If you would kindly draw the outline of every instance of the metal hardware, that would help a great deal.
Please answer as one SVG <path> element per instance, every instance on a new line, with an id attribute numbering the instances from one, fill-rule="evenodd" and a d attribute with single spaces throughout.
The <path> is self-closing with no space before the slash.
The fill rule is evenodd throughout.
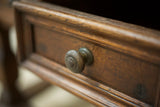
<path id="1" fill-rule="evenodd" d="M 74 50 L 71 50 L 66 53 L 65 57 L 65 61 L 66 67 L 70 69 L 72 72 L 76 73 L 80 73 L 84 70 L 85 64 L 88 65 L 92 64 L 93 62 L 93 56 L 91 52 L 92 51 L 90 51 L 86 48 L 80 48 L 78 51 L 78 52 Z"/>
<path id="2" fill-rule="evenodd" d="M 145 86 L 142 84 L 137 84 L 137 85 L 134 91 L 135 95 L 135 97 L 139 99 L 143 99 L 146 98 L 147 94 L 147 92 Z"/>

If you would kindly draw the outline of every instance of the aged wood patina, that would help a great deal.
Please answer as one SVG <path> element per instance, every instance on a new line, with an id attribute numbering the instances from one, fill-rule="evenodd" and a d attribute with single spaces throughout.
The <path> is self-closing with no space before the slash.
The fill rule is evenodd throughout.
<path id="1" fill-rule="evenodd" d="M 160 95 L 160 33 L 158 30 L 154 30 L 147 28 L 114 20 L 78 11 L 47 3 L 35 1 L 18 1 L 14 3 L 16 24 L 19 48 L 18 55 L 19 64 L 27 68 L 43 79 L 55 85 L 57 85 L 74 94 L 98 106 L 145 106 L 143 107 L 152 106 L 159 107 Z M 78 74 L 70 71 L 65 65 L 65 57 L 66 53 L 71 50 L 75 50 L 77 60 L 69 62 L 71 67 L 78 63 L 81 63 L 85 60 L 76 52 L 80 47 L 85 47 L 92 53 L 94 60 L 92 64 L 84 67 L 84 62 L 80 68 L 82 72 Z M 67 58 L 66 63 L 69 63 Z"/>

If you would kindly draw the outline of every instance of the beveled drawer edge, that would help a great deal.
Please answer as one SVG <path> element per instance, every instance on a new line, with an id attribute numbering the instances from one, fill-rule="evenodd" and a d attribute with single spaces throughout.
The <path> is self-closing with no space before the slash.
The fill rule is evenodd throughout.
<path id="1" fill-rule="evenodd" d="M 130 54 L 128 55 L 134 56 L 147 61 L 155 63 L 157 62 L 159 65 L 160 61 L 159 63 L 160 59 L 160 57 L 155 55 L 151 56 L 151 55 L 144 52 L 140 49 L 137 49 L 133 47 L 132 48 L 128 46 L 124 46 L 123 44 L 119 44 L 109 39 L 104 39 L 99 37 L 99 38 L 95 36 L 94 38 L 93 35 L 88 34 L 84 33 L 81 32 L 81 33 L 76 30 L 73 29 L 65 26 L 66 25 L 61 24 L 56 23 L 58 22 L 53 22 L 56 24 L 60 26 L 61 25 L 61 27 L 57 27 L 57 26 L 53 28 L 54 27 L 48 24 L 44 22 L 46 21 L 43 21 L 35 20 L 34 17 L 27 15 L 25 17 L 26 21 L 30 23 L 31 24 L 35 25 L 42 26 L 47 29 L 50 30 L 52 30 L 63 33 L 70 33 L 70 37 L 71 36 L 75 37 L 84 41 L 90 42 L 94 44 L 98 45 L 102 47 L 109 48 L 117 51 L 119 52 L 126 53 L 128 52 L 122 50 L 126 50 L 127 47 L 129 49 L 129 53 L 126 55 Z M 146 56 L 146 57 L 144 57 L 142 55 Z M 149 59 L 147 59 L 145 58 L 147 57 Z M 77 36 L 74 35 L 79 35 Z M 63 25 L 63 29 L 62 27 Z"/>
<path id="2" fill-rule="evenodd" d="M 71 72 L 66 68 L 60 65 L 41 56 L 36 54 L 32 54 L 29 59 L 23 62 L 22 65 L 23 66 L 35 73 L 39 75 L 42 78 L 65 89 L 75 94 L 78 92 L 78 96 L 90 101 L 90 102 L 95 104 L 99 106 L 120 106 L 124 105 L 135 106 L 146 106 L 144 107 L 151 106 L 147 104 L 136 99 L 130 97 L 124 94 L 102 84 L 88 78 L 84 76 L 75 74 Z M 55 78 L 51 76 L 56 75 L 57 77 Z M 53 80 L 48 80 L 47 78 L 51 79 Z M 49 72 L 49 76 L 48 74 Z"/>
<path id="3" fill-rule="evenodd" d="M 155 64 L 156 64 L 160 65 L 160 55 L 158 54 L 160 51 L 160 32 L 141 27 L 137 26 L 137 29 L 130 27 L 133 26 L 129 24 L 125 24 L 121 22 L 115 24 L 107 20 L 105 24 L 101 22 L 97 22 L 97 20 L 80 16 L 80 17 L 65 13 L 64 12 L 59 10 L 61 13 L 57 11 L 49 9 L 46 9 L 47 7 L 38 6 L 42 3 L 39 3 L 39 5 L 33 4 L 35 3 L 30 4 L 30 2 L 15 2 L 14 4 L 16 8 L 16 11 L 22 11 L 31 14 L 44 17 L 48 19 L 50 19 L 66 23 L 72 25 L 76 26 L 78 28 L 82 28 L 91 30 L 107 36 L 101 38 L 99 37 L 91 36 L 94 34 L 90 34 L 86 31 L 88 30 L 82 32 L 71 30 L 75 32 L 71 33 L 76 33 L 89 40 L 93 40 L 93 41 L 101 43 L 101 45 L 110 46 L 109 48 L 113 48 L 113 49 L 126 54 L 137 57 L 141 59 L 146 60 Z M 125 45 L 123 44 L 117 43 L 114 41 L 110 41 L 109 37 L 116 40 L 119 39 L 119 41 L 123 41 L 120 43 L 124 43 L 127 42 L 130 46 Z M 143 29 L 141 30 L 138 29 Z"/>
<path id="4" fill-rule="evenodd" d="M 148 44 L 143 44 L 148 46 L 151 45 L 156 46 L 153 48 L 160 48 L 160 36 L 159 38 L 160 32 L 158 31 L 157 31 L 142 27 L 134 25 L 134 27 L 133 25 L 118 21 L 117 23 L 112 23 L 109 19 L 108 21 L 105 17 L 106 21 L 102 23 L 100 20 L 95 20 L 94 18 L 82 16 L 76 16 L 73 14 L 71 14 L 72 10 L 69 11 L 71 11 L 70 14 L 67 13 L 63 11 L 63 10 L 67 9 L 59 6 L 53 5 L 53 7 L 55 6 L 59 8 L 63 8 L 60 10 L 54 10 L 54 11 L 49 8 L 47 10 L 47 7 L 48 3 L 46 6 L 42 3 L 38 2 L 39 4 L 32 2 L 26 1 L 22 2 L 22 1 L 20 2 L 14 2 L 14 7 L 15 5 L 16 9 L 32 14 L 45 17 L 49 19 L 52 19 L 61 21 L 66 23 L 75 24 L 78 26 L 87 28 L 88 27 L 92 27 L 88 29 L 92 29 L 106 34 L 115 32 L 115 35 L 110 34 L 112 35 L 110 36 L 115 36 L 116 38 L 127 39 L 125 38 L 129 39 L 130 38 L 136 40 L 140 42 L 145 42 L 150 44 L 146 45 Z M 85 24 L 87 25 L 82 25 Z M 132 27 L 133 26 L 134 30 Z M 89 13 L 88 15 L 90 15 Z M 67 19 L 69 20 L 66 20 Z M 92 28 L 93 27 L 95 28 Z M 135 28 L 136 27 L 138 28 Z M 139 30 L 140 29 L 142 30 Z"/>

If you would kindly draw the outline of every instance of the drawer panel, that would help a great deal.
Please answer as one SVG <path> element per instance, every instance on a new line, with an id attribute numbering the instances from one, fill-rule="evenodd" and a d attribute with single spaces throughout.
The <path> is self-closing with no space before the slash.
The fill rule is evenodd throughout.
<path id="1" fill-rule="evenodd" d="M 19 49 L 19 62 L 22 64 L 29 60 L 32 63 L 38 64 L 46 69 L 45 65 L 53 65 L 55 70 L 51 70 L 51 72 L 59 74 L 59 75 L 64 72 L 65 75 L 75 76 L 79 81 L 83 80 L 92 86 L 87 88 L 89 90 L 96 89 L 102 91 L 93 91 L 98 93 L 97 95 L 104 93 L 106 94 L 111 93 L 111 97 L 105 96 L 106 98 L 111 99 L 116 96 L 112 103 L 118 102 L 117 105 L 121 104 L 142 105 L 146 103 L 151 105 L 158 104 L 159 95 L 158 95 L 160 87 L 159 85 L 160 69 L 160 36 L 160 32 L 145 28 L 117 21 L 88 14 L 75 11 L 57 6 L 36 2 L 16 2 L 15 4 L 16 8 L 17 26 Z M 92 52 L 94 57 L 94 61 L 92 65 L 86 66 L 81 74 L 74 74 L 70 71 L 65 69 L 65 63 L 64 58 L 66 53 L 70 50 L 77 50 L 82 47 L 86 47 Z M 38 57 L 33 58 L 33 54 L 40 56 L 47 59 L 43 65 L 42 61 L 38 61 Z M 62 75 L 60 80 L 63 79 L 72 83 L 74 79 L 67 79 Z M 108 101 L 102 97 L 102 102 L 105 103 Z M 23 64 L 30 69 L 34 68 L 27 66 L 31 64 Z M 95 98 L 95 96 L 90 96 L 85 99 Z M 109 87 L 106 91 L 102 86 Z M 79 83 L 79 88 L 81 84 L 85 85 L 85 83 Z M 40 70 L 40 69 L 35 72 L 46 71 Z M 72 92 L 71 88 L 66 90 L 68 90 Z M 60 85 L 65 88 L 63 84 Z M 34 62 L 35 59 L 38 62 Z M 44 77 L 42 73 L 41 76 Z"/>
<path id="2" fill-rule="evenodd" d="M 34 29 L 35 48 L 35 52 L 52 60 L 64 66 L 65 66 L 65 63 L 64 58 L 67 51 L 72 50 L 77 50 L 81 47 L 86 47 L 92 51 L 94 58 L 94 63 L 90 66 L 86 66 L 84 72 L 83 70 L 82 74 L 90 78 L 102 83 L 115 89 L 125 93 L 135 98 L 142 99 L 147 102 L 149 103 L 154 102 L 155 98 L 156 90 L 157 89 L 152 87 L 156 87 L 157 83 L 159 68 L 156 66 L 149 63 L 130 56 L 122 53 L 120 53 L 111 49 L 99 46 L 97 44 L 87 41 L 78 38 L 78 35 L 75 35 L 71 33 L 60 31 L 62 30 L 51 30 L 41 26 L 36 26 L 32 29 Z"/>

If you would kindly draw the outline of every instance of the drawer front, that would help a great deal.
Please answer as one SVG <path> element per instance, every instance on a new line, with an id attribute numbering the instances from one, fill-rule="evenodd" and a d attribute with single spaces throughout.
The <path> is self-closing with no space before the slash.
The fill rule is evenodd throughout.
<path id="1" fill-rule="evenodd" d="M 140 99 L 149 103 L 154 102 L 156 93 L 156 88 L 152 87 L 156 87 L 158 78 L 159 68 L 156 66 L 150 63 L 138 59 L 122 53 L 115 51 L 106 47 L 104 47 L 100 46 L 93 42 L 82 39 L 79 38 L 80 35 L 75 35 L 71 33 L 67 32 L 63 32 L 62 30 L 56 30 L 48 28 L 46 28 L 42 26 L 35 25 L 33 29 L 35 42 L 35 52 L 52 60 L 64 66 L 65 66 L 65 54 L 70 50 L 77 50 L 82 47 L 85 47 L 89 49 L 92 53 L 94 57 L 94 62 L 91 66 L 86 66 L 82 73 L 81 74 L 86 76 L 92 79 L 104 84 L 133 97 L 136 98 Z M 41 20 L 38 21 L 41 22 Z"/>
<path id="2" fill-rule="evenodd" d="M 82 79 L 82 77 L 87 77 L 87 79 L 96 81 L 92 83 L 93 87 L 100 87 L 99 83 L 105 86 L 110 87 L 110 89 L 116 90 L 129 96 L 124 98 L 132 102 L 132 97 L 136 103 L 136 101 L 140 100 L 140 103 L 142 101 L 151 105 L 154 105 L 158 97 L 157 93 L 159 92 L 159 85 L 160 57 L 159 53 L 160 51 L 160 43 L 159 32 L 144 28 L 115 21 L 78 12 L 51 5 L 45 5 L 37 2 L 33 5 L 28 2 L 23 2 L 21 3 L 17 2 L 15 3 L 17 14 L 17 19 L 19 18 L 21 22 L 17 21 L 18 34 L 19 48 L 19 59 L 21 63 L 25 62 L 27 60 L 34 54 L 45 57 L 47 59 L 64 67 L 65 67 L 65 57 L 66 53 L 70 50 L 77 50 L 82 47 L 88 48 L 92 53 L 94 57 L 94 61 L 92 65 L 86 66 L 81 74 L 72 74 L 75 75 L 82 75 L 78 79 Z M 123 99 L 122 94 L 117 94 L 117 95 Z M 43 66 L 43 63 L 40 64 Z M 57 72 L 59 71 L 57 68 Z"/>

